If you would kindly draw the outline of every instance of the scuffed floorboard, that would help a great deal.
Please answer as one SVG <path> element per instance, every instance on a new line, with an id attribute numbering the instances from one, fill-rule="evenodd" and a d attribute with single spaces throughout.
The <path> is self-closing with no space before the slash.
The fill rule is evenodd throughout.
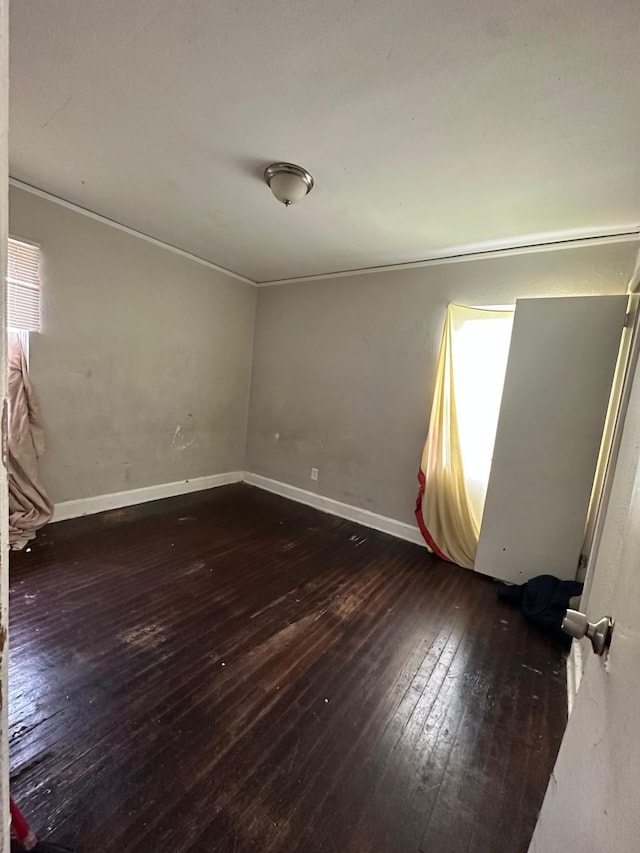
<path id="1" fill-rule="evenodd" d="M 567 719 L 564 656 L 498 601 L 492 582 L 434 559 L 423 549 L 242 485 L 236 485 L 54 525 L 42 531 L 29 553 L 13 554 L 11 582 L 11 742 L 12 792 L 38 831 L 85 853 L 184 853 L 188 851 L 338 853 L 525 853 Z"/>

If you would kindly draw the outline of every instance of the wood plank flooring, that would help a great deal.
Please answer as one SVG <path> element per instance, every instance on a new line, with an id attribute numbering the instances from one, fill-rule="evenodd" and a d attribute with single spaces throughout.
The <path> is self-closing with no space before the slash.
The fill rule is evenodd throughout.
<path id="1" fill-rule="evenodd" d="M 183 853 L 187 851 L 320 853 L 522 853 L 526 851 L 567 718 L 564 655 L 497 599 L 493 582 L 434 559 L 425 550 L 240 484 L 49 526 L 43 530 L 29 552 L 12 555 L 11 590 L 10 717 L 12 792 L 40 835 L 75 846 L 79 853 Z"/>

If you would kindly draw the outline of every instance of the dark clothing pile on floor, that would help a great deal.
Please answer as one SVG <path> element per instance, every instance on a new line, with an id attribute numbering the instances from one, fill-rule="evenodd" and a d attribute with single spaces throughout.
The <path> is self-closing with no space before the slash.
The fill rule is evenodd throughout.
<path id="1" fill-rule="evenodd" d="M 569 600 L 582 594 L 583 584 L 576 581 L 562 581 L 552 575 L 540 575 L 521 585 L 513 585 L 501 584 L 497 594 L 499 599 L 519 607 L 525 619 L 538 627 L 567 649 L 571 646 L 571 638 L 562 629 L 561 625 L 567 609 L 571 607 Z"/>

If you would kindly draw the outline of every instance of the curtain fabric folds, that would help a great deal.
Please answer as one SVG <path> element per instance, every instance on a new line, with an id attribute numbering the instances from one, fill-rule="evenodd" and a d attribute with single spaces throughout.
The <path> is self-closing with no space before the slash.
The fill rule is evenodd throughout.
<path id="1" fill-rule="evenodd" d="M 442 558 L 467 568 L 474 566 L 507 358 L 513 312 L 470 308 L 449 304 L 439 356 L 435 388 L 428 432 L 418 476 L 420 488 L 416 506 L 416 517 L 422 533 L 432 551 Z M 484 320 L 500 321 L 488 326 Z"/>
<path id="2" fill-rule="evenodd" d="M 8 351 L 8 439 L 6 453 L 9 489 L 9 541 L 12 549 L 19 550 L 35 537 L 36 531 L 51 519 L 53 507 L 39 479 L 37 459 L 44 451 L 44 432 L 39 410 L 29 377 L 25 352 L 19 335 L 10 333 Z"/>

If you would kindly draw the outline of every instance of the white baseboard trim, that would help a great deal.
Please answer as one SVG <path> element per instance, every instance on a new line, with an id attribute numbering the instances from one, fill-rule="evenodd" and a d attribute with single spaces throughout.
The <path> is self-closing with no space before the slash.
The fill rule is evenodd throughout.
<path id="1" fill-rule="evenodd" d="M 275 480 L 249 472 L 229 472 L 162 484 L 57 503 L 55 507 L 52 523 L 106 511 L 240 482 L 246 483 L 325 512 L 419 545 L 426 546 L 418 527 Z"/>
<path id="2" fill-rule="evenodd" d="M 67 501 L 55 504 L 54 513 L 52 521 L 56 522 L 147 502 L 213 488 L 242 481 L 242 472 L 227 472 L 185 480 L 139 488 L 126 491 Z"/>
<path id="3" fill-rule="evenodd" d="M 427 547 L 418 527 L 387 517 L 291 485 L 249 472 L 243 472 L 242 478 L 243 482 L 322 511 L 388 534 L 401 539 Z"/>

